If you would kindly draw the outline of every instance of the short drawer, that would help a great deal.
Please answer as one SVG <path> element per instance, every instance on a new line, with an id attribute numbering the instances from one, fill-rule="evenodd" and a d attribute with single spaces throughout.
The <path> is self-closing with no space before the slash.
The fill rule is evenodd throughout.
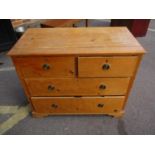
<path id="1" fill-rule="evenodd" d="M 34 109 L 37 113 L 62 114 L 101 114 L 116 113 L 121 111 L 123 106 L 124 101 L 124 97 L 122 96 L 118 97 L 59 97 L 61 98 L 53 97 L 33 97 L 31 98 Z"/>
<path id="2" fill-rule="evenodd" d="M 75 61 L 73 57 L 14 57 L 13 60 L 16 66 L 20 71 L 22 75 L 23 76 L 27 78 L 36 77 L 74 77 L 75 75 Z"/>
<path id="3" fill-rule="evenodd" d="M 31 96 L 88 96 L 107 95 L 124 95 L 126 94 L 130 78 L 65 78 L 61 79 L 47 78 L 46 79 L 40 78 L 37 79 L 25 79 L 27 85 Z"/>
<path id="4" fill-rule="evenodd" d="M 137 56 L 122 56 L 118 57 L 114 56 L 115 57 L 79 57 L 78 60 L 78 76 L 81 77 L 127 77 L 132 76 L 136 68 L 136 66 L 138 58 Z"/>

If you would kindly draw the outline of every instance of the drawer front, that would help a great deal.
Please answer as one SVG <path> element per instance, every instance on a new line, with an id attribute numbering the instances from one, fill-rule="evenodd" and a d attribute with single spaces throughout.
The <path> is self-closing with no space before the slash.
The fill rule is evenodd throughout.
<path id="1" fill-rule="evenodd" d="M 78 73 L 79 77 L 127 77 L 132 76 L 135 70 L 138 58 L 137 56 L 129 56 L 127 57 L 124 56 L 120 57 L 79 57 L 78 60 Z"/>
<path id="2" fill-rule="evenodd" d="M 80 114 L 78 113 L 85 114 L 96 114 L 116 113 L 122 110 L 123 105 L 124 101 L 124 97 L 122 96 L 120 97 L 59 97 L 61 98 L 53 97 L 33 97 L 31 98 L 33 106 L 36 112 L 41 113 L 64 114 Z"/>
<path id="3" fill-rule="evenodd" d="M 18 57 L 14 58 L 13 59 L 13 60 L 15 64 L 19 69 L 23 76 L 27 78 L 36 77 L 74 77 L 75 75 L 75 61 L 73 57 L 19 57 L 21 58 Z"/>
<path id="4" fill-rule="evenodd" d="M 37 79 L 25 79 L 29 89 L 29 91 L 31 94 L 31 96 L 88 96 L 107 95 L 124 95 L 126 94 L 130 78 L 69 78 L 59 79 L 47 78 L 45 79 L 39 78 Z"/>

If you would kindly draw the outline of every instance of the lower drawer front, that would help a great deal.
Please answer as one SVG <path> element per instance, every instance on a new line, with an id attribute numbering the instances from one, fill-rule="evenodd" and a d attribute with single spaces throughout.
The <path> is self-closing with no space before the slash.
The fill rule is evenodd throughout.
<path id="1" fill-rule="evenodd" d="M 32 102 L 35 112 L 39 113 L 54 114 L 101 114 L 116 113 L 122 110 L 123 105 L 124 101 L 124 96 L 119 96 L 121 97 L 59 97 L 61 98 L 53 97 L 33 97 L 31 98 Z"/>
<path id="2" fill-rule="evenodd" d="M 130 78 L 79 78 L 71 79 L 73 78 L 56 79 L 48 78 L 44 79 L 40 78 L 42 79 L 37 78 L 39 79 L 26 79 L 26 82 L 28 86 L 31 96 L 91 96 L 110 95 L 122 95 L 124 96 L 126 94 Z"/>

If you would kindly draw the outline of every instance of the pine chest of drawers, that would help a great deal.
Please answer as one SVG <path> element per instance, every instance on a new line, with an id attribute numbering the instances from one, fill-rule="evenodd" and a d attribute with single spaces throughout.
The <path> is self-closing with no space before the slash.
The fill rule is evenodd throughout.
<path id="1" fill-rule="evenodd" d="M 139 65 L 144 52 L 144 50 L 137 41 L 125 27 L 109 27 L 107 28 L 64 28 L 42 29 L 40 28 L 30 29 L 26 32 L 9 53 L 13 61 L 20 79 L 32 108 L 32 115 L 40 117 L 38 116 L 73 114 L 102 114 L 111 115 L 117 117 L 121 116 L 124 113 L 125 105 Z"/>

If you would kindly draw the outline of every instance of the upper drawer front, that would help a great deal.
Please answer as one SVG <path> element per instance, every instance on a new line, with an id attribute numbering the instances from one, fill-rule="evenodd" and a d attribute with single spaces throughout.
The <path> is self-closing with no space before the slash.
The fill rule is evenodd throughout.
<path id="1" fill-rule="evenodd" d="M 60 114 L 80 114 L 78 113 L 85 114 L 87 113 L 92 114 L 116 113 L 123 109 L 124 97 L 122 96 L 118 96 L 120 97 L 79 97 L 81 98 L 75 97 L 33 97 L 31 98 L 34 109 L 36 111 L 39 113 L 43 113 Z"/>
<path id="2" fill-rule="evenodd" d="M 78 60 L 78 73 L 79 77 L 127 77 L 132 76 L 135 70 L 138 58 L 137 56 L 129 56 L 127 57 L 123 56 L 119 57 L 113 56 L 115 57 L 79 57 Z"/>
<path id="3" fill-rule="evenodd" d="M 73 57 L 18 57 L 13 59 L 16 66 L 17 67 L 18 67 L 22 75 L 23 76 L 27 78 L 32 77 L 74 77 L 75 75 L 75 61 Z"/>
<path id="4" fill-rule="evenodd" d="M 130 78 L 67 78 L 61 79 L 47 78 L 45 79 L 39 78 L 37 79 L 25 79 L 29 89 L 29 91 L 31 94 L 31 96 L 88 96 L 107 95 L 124 95 L 126 94 Z"/>

